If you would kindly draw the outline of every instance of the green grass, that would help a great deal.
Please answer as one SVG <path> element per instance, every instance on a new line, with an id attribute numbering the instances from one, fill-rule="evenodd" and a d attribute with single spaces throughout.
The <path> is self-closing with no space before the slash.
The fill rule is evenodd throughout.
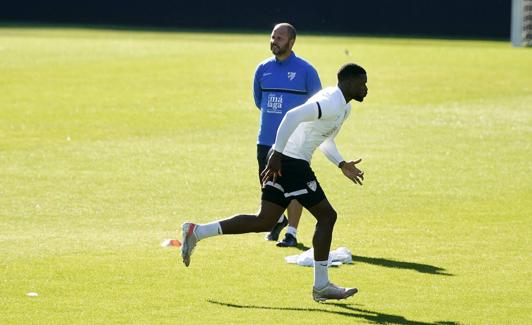
<path id="1" fill-rule="evenodd" d="M 339 215 L 332 247 L 350 247 L 356 263 L 329 270 L 332 281 L 359 287 L 359 295 L 341 303 L 316 304 L 311 300 L 312 269 L 285 264 L 284 256 L 300 253 L 297 249 L 278 249 L 257 234 L 208 239 L 198 245 L 190 269 L 182 266 L 176 250 L 159 248 L 159 240 L 174 237 L 174 230 L 185 220 L 205 222 L 238 213 L 256 211 L 260 197 L 256 177 L 255 144 L 258 116 L 250 90 L 255 65 L 268 55 L 268 35 L 207 33 L 139 32 L 47 28 L 0 28 L 0 324 L 135 324 L 271 324 L 275 323 L 300 324 L 432 324 L 439 321 L 467 324 L 524 324 L 531 321 L 531 303 L 532 121 L 532 65 L 530 49 L 513 49 L 508 42 L 370 38 L 301 35 L 294 50 L 315 65 L 325 85 L 334 85 L 336 68 L 350 60 L 367 68 L 369 95 L 363 104 L 354 103 L 354 111 L 336 141 L 344 157 L 361 158 L 366 181 L 363 187 L 353 186 L 318 152 L 313 159 L 314 170 Z M 299 227 L 300 240 L 309 247 L 315 220 L 306 212 Z M 40 293 L 38 297 L 26 297 L 32 291 Z"/>

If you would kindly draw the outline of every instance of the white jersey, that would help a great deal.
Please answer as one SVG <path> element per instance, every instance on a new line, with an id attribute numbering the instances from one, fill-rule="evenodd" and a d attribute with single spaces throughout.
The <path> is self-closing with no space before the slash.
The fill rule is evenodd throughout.
<path id="1" fill-rule="evenodd" d="M 281 152 L 285 155 L 293 158 L 306 160 L 310 163 L 314 151 L 319 147 L 332 162 L 336 164 L 340 163 L 343 159 L 337 150 L 333 140 L 343 123 L 349 115 L 352 106 L 346 102 L 342 92 L 338 87 L 329 87 L 320 91 L 309 99 L 302 105 L 289 111 L 281 123 L 278 130 L 274 150 Z"/>

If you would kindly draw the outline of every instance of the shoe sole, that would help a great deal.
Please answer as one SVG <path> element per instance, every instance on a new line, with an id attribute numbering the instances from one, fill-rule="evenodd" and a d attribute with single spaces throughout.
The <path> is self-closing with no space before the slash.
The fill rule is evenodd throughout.
<path id="1" fill-rule="evenodd" d="M 187 240 L 189 235 L 190 236 L 193 232 L 195 228 L 195 224 L 193 224 L 187 223 L 189 224 L 184 224 L 182 227 L 182 236 L 183 240 L 181 249 L 181 253 L 183 261 L 183 262 L 187 268 L 190 264 L 190 250 L 188 240 Z"/>
<path id="2" fill-rule="evenodd" d="M 354 288 L 352 290 L 353 292 L 348 294 L 348 295 L 342 298 L 333 298 L 315 297 L 313 296 L 314 301 L 322 303 L 320 302 L 323 302 L 329 300 L 341 300 L 346 299 L 354 295 L 358 292 L 358 289 Z"/>

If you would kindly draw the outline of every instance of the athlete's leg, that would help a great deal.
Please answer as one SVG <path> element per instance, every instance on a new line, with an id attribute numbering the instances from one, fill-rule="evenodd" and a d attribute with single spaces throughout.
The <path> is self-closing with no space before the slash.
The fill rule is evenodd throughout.
<path id="1" fill-rule="evenodd" d="M 333 229 L 337 218 L 337 214 L 326 198 L 315 206 L 308 208 L 309 212 L 315 217 L 317 221 L 313 238 L 314 257 L 315 261 L 324 261 L 328 259 L 332 238 Z"/>
<path id="2" fill-rule="evenodd" d="M 328 259 L 332 238 L 333 229 L 337 216 L 335 211 L 330 204 L 327 199 L 323 199 L 320 203 L 308 209 L 316 218 L 317 222 L 313 240 L 315 264 L 314 265 L 314 272 L 313 299 L 316 301 L 323 301 L 331 299 L 345 299 L 355 294 L 358 290 L 355 288 L 345 288 L 335 285 L 329 281 L 328 274 Z"/>
<path id="3" fill-rule="evenodd" d="M 277 243 L 277 247 L 296 247 L 298 243 L 297 240 L 297 229 L 300 219 L 302 212 L 302 205 L 296 200 L 292 200 L 289 205 L 287 209 L 288 223 L 288 227 L 285 236 L 283 240 Z"/>
<path id="4" fill-rule="evenodd" d="M 296 200 L 292 200 L 289 205 L 287 209 L 288 223 L 288 225 L 296 229 L 298 228 L 298 226 L 302 213 L 303 206 Z"/>
<path id="5" fill-rule="evenodd" d="M 206 224 L 198 224 L 187 222 L 182 225 L 183 240 L 181 250 L 181 254 L 185 265 L 189 267 L 190 261 L 190 257 L 198 241 L 209 237 L 227 234 L 239 234 L 253 232 L 260 232 L 267 231 L 276 223 L 278 216 L 282 214 L 286 208 L 277 204 L 268 201 L 262 200 L 260 210 L 257 215 L 237 215 L 221 221 L 217 221 Z"/>
<path id="6" fill-rule="evenodd" d="M 280 215 L 284 212 L 285 208 L 277 204 L 268 201 L 262 200 L 259 212 L 255 215 L 237 215 L 227 219 L 220 221 L 220 223 L 223 234 L 238 234 L 254 232 L 262 232 L 270 230 L 277 221 Z"/>

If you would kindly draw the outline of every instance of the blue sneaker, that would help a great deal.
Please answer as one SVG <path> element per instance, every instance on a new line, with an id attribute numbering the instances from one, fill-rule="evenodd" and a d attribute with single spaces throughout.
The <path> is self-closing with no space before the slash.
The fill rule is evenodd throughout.
<path id="1" fill-rule="evenodd" d="M 296 237 L 295 237 L 291 234 L 287 233 L 282 241 L 279 242 L 275 245 L 278 247 L 296 247 L 298 244 Z"/>

